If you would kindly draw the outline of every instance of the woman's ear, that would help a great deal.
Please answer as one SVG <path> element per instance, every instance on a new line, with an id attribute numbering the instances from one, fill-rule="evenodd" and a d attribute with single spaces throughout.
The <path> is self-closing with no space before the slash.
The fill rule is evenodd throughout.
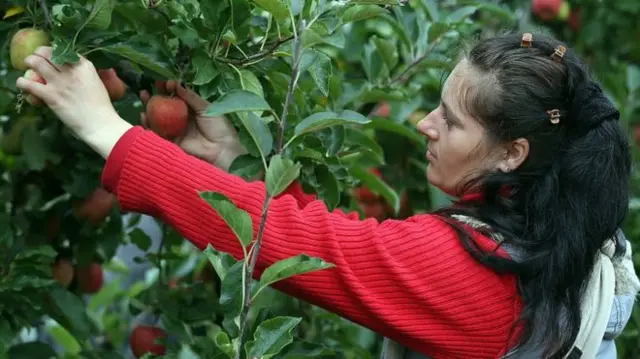
<path id="1" fill-rule="evenodd" d="M 498 165 L 498 169 L 503 172 L 511 172 L 519 168 L 526 159 L 529 153 L 529 142 L 524 138 L 519 138 L 512 141 L 501 148 L 503 152 Z"/>

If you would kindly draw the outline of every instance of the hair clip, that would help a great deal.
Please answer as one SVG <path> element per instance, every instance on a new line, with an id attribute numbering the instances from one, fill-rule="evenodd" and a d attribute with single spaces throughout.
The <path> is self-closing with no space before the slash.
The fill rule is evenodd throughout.
<path id="1" fill-rule="evenodd" d="M 521 43 L 521 47 L 525 47 L 530 48 L 532 45 L 532 34 L 530 33 L 524 33 L 522 37 Z"/>
<path id="2" fill-rule="evenodd" d="M 555 48 L 554 53 L 549 57 L 552 59 L 558 62 L 562 62 L 562 60 L 567 50 L 566 46 L 560 45 L 559 46 Z"/>
<path id="3" fill-rule="evenodd" d="M 556 123 L 557 125 L 560 121 L 560 117 L 561 115 L 559 110 L 558 109 L 555 109 L 547 111 L 547 113 L 550 117 L 550 122 L 555 125 Z"/>

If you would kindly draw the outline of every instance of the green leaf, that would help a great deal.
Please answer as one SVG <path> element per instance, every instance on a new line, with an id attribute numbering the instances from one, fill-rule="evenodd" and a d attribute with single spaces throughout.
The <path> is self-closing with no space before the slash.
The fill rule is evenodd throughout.
<path id="1" fill-rule="evenodd" d="M 150 237 L 140 228 L 134 228 L 129 234 L 130 241 L 143 251 L 147 251 L 152 245 L 152 241 Z"/>
<path id="2" fill-rule="evenodd" d="M 54 21 L 60 23 L 64 27 L 73 27 L 77 26 L 83 22 L 83 16 L 78 10 L 73 8 L 71 5 L 63 4 L 56 4 L 52 6 L 51 15 Z"/>
<path id="3" fill-rule="evenodd" d="M 324 358 L 331 359 L 336 358 L 337 354 L 334 350 L 325 346 L 321 344 L 298 339 L 287 347 L 285 349 L 282 354 L 282 359 L 297 359 L 320 358 Z"/>
<path id="4" fill-rule="evenodd" d="M 262 85 L 259 80 L 254 73 L 246 69 L 240 69 L 240 79 L 242 87 L 244 90 L 255 93 L 257 95 L 262 98 L 264 98 L 264 91 Z"/>
<path id="5" fill-rule="evenodd" d="M 398 0 L 352 0 L 348 3 L 353 4 L 365 4 L 384 5 L 391 6 L 400 5 L 400 1 Z"/>
<path id="6" fill-rule="evenodd" d="M 331 60 L 328 56 L 323 53 L 315 51 L 317 55 L 315 59 L 307 68 L 308 72 L 324 96 L 329 96 L 329 81 L 333 73 Z"/>
<path id="7" fill-rule="evenodd" d="M 627 68 L 627 86 L 628 90 L 632 93 L 637 90 L 640 89 L 640 67 L 633 65 L 630 64 Z"/>
<path id="8" fill-rule="evenodd" d="M 289 16 L 289 9 L 285 1 L 279 0 L 253 0 L 254 3 L 265 10 L 273 15 L 275 19 L 279 21 L 286 20 Z"/>
<path id="9" fill-rule="evenodd" d="M 192 82 L 195 85 L 204 85 L 208 84 L 212 81 L 219 75 L 219 71 L 215 68 L 213 60 L 203 54 L 196 56 L 192 59 L 192 65 L 196 73 L 196 74 Z"/>
<path id="10" fill-rule="evenodd" d="M 475 6 L 466 6 L 459 8 L 447 16 L 447 22 L 450 23 L 456 23 L 460 22 L 464 20 L 475 13 L 477 11 L 477 7 Z"/>
<path id="11" fill-rule="evenodd" d="M 396 213 L 398 213 L 400 206 L 400 198 L 396 192 L 381 178 L 374 174 L 359 167 L 353 167 L 349 169 L 350 174 L 361 181 L 363 186 L 367 187 L 372 192 L 385 198 L 388 203 L 389 203 Z"/>
<path id="12" fill-rule="evenodd" d="M 179 39 L 185 45 L 191 48 L 197 48 L 200 44 L 200 38 L 198 33 L 196 29 L 189 24 L 182 20 L 174 20 L 174 24 L 169 27 L 169 31 Z"/>
<path id="13" fill-rule="evenodd" d="M 330 111 L 315 113 L 307 117 L 296 125 L 294 132 L 296 137 L 303 134 L 316 131 L 336 125 L 345 124 L 358 124 L 363 125 L 371 122 L 372 121 L 365 116 L 352 110 L 344 110 L 338 113 Z"/>
<path id="14" fill-rule="evenodd" d="M 64 38 L 55 38 L 52 42 L 53 51 L 52 54 L 52 62 L 59 65 L 66 64 L 75 64 L 80 58 L 75 48 L 70 39 Z"/>
<path id="15" fill-rule="evenodd" d="M 258 148 L 261 157 L 264 158 L 269 155 L 273 148 L 273 138 L 270 130 L 265 121 L 260 118 L 253 112 L 243 112 L 236 114 Z"/>
<path id="16" fill-rule="evenodd" d="M 425 9 L 427 14 L 432 22 L 435 22 L 439 21 L 439 14 L 438 7 L 435 0 L 421 0 L 421 2 Z"/>
<path id="17" fill-rule="evenodd" d="M 265 170 L 264 165 L 261 159 L 253 156 L 249 154 L 239 156 L 234 160 L 229 168 L 229 173 L 237 175 L 249 181 L 252 181 L 261 178 L 263 175 Z"/>
<path id="18" fill-rule="evenodd" d="M 189 345 L 183 344 L 178 354 L 178 358 L 176 359 L 199 359 L 201 358 Z"/>
<path id="19" fill-rule="evenodd" d="M 102 47 L 101 50 L 121 57 L 129 60 L 155 73 L 168 79 L 175 78 L 172 68 L 173 67 L 169 62 L 167 57 L 158 50 L 155 46 L 150 43 L 144 43 L 140 41 L 132 41 L 122 42 Z"/>
<path id="20" fill-rule="evenodd" d="M 47 303 L 52 306 L 51 317 L 71 333 L 77 339 L 81 341 L 88 339 L 92 331 L 92 323 L 85 310 L 85 304 L 79 297 L 63 288 L 58 286 L 49 291 L 50 301 Z"/>
<path id="21" fill-rule="evenodd" d="M 335 267 L 335 265 L 327 262 L 320 258 L 313 257 L 303 254 L 282 260 L 281 260 L 271 265 L 262 273 L 259 284 L 259 292 L 264 288 L 274 283 L 293 276 L 330 268 Z"/>
<path id="22" fill-rule="evenodd" d="M 407 138 L 420 148 L 426 148 L 426 142 L 425 138 L 414 129 L 409 127 L 402 124 L 397 123 L 385 118 L 374 118 L 371 122 L 365 125 L 365 129 L 373 129 L 386 131 L 395 133 L 403 136 Z"/>
<path id="23" fill-rule="evenodd" d="M 34 127 L 29 126 L 24 128 L 22 144 L 22 150 L 27 166 L 29 169 L 38 171 L 44 168 L 47 160 L 51 158 L 51 152 L 46 143 Z"/>
<path id="24" fill-rule="evenodd" d="M 42 342 L 29 342 L 13 345 L 8 351 L 8 359 L 28 359 L 41 358 L 43 359 L 56 358 L 56 353 L 51 347 L 51 346 Z"/>
<path id="25" fill-rule="evenodd" d="M 200 192 L 200 196 L 219 214 L 236 236 L 240 242 L 242 246 L 246 248 L 251 242 L 253 238 L 253 231 L 252 220 L 249 214 L 245 211 L 238 208 L 228 197 L 221 193 L 215 192 Z"/>
<path id="26" fill-rule="evenodd" d="M 299 163 L 295 163 L 291 160 L 287 158 L 284 158 L 279 154 L 272 156 L 265 178 L 265 183 L 267 188 L 267 192 L 273 197 L 277 196 L 288 188 L 291 183 L 299 177 L 301 166 Z"/>
<path id="27" fill-rule="evenodd" d="M 378 52 L 389 70 L 393 70 L 398 63 L 399 56 L 394 44 L 389 40 L 383 39 L 377 36 L 373 36 L 372 40 Z"/>
<path id="28" fill-rule="evenodd" d="M 326 165 L 317 165 L 315 168 L 315 173 L 316 179 L 319 185 L 316 188 L 319 198 L 323 199 L 329 210 L 334 210 L 338 205 L 340 201 L 340 190 L 338 181 L 334 173 Z"/>
<path id="29" fill-rule="evenodd" d="M 110 27 L 111 21 L 111 17 L 113 10 L 114 5 L 112 0 L 95 0 L 94 5 L 91 12 L 88 17 L 87 21 L 86 26 L 90 28 L 105 30 Z"/>
<path id="30" fill-rule="evenodd" d="M 349 145 L 354 145 L 367 150 L 374 154 L 378 157 L 380 162 L 384 161 L 384 153 L 383 149 L 378 142 L 361 131 L 351 129 L 347 129 L 345 138 L 345 142 Z"/>
<path id="31" fill-rule="evenodd" d="M 248 358 L 255 358 L 268 359 L 272 358 L 293 341 L 291 332 L 301 320 L 301 318 L 287 317 L 276 317 L 262 322 L 257 328 L 254 334 L 254 339 L 245 343 L 245 350 Z"/>
<path id="32" fill-rule="evenodd" d="M 219 116 L 230 113 L 239 112 L 243 112 L 265 110 L 270 110 L 271 108 L 264 98 L 252 92 L 244 90 L 237 90 L 225 94 L 209 105 L 203 114 L 206 116 Z"/>
<path id="33" fill-rule="evenodd" d="M 245 303 L 244 292 L 245 280 L 250 280 L 250 278 L 244 278 L 246 260 L 242 260 L 237 262 L 231 267 L 222 281 L 221 286 L 221 292 L 219 302 L 221 306 L 221 310 L 225 313 L 225 317 L 234 318 L 240 314 Z"/>
<path id="34" fill-rule="evenodd" d="M 375 17 L 380 15 L 386 13 L 386 12 L 382 7 L 374 5 L 357 5 L 346 8 L 341 17 L 341 22 L 344 24 L 358 21 Z"/>
<path id="35" fill-rule="evenodd" d="M 80 345 L 74 336 L 70 333 L 66 329 L 62 327 L 57 325 L 53 325 L 46 330 L 53 339 L 66 353 L 71 354 L 79 354 L 81 349 Z"/>
<path id="36" fill-rule="evenodd" d="M 220 252 L 216 250 L 209 243 L 203 252 L 221 280 L 225 278 L 227 274 L 229 269 L 237 262 L 232 256 L 226 253 Z"/>

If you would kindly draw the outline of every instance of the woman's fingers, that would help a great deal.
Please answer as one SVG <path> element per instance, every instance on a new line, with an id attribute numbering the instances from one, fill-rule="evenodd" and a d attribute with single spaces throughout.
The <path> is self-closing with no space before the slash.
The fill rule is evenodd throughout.
<path id="1" fill-rule="evenodd" d="M 41 99 L 47 103 L 51 103 L 52 95 L 45 84 L 35 81 L 21 77 L 16 80 L 16 87 L 21 90 Z"/>
<path id="2" fill-rule="evenodd" d="M 182 86 L 176 81 L 170 80 L 172 81 L 167 81 L 166 88 L 168 93 L 174 93 L 183 100 L 191 107 L 197 112 L 204 110 L 210 103 L 201 97 L 197 93 Z"/>
<path id="3" fill-rule="evenodd" d="M 147 129 L 149 128 L 148 124 L 148 120 L 146 114 L 143 112 L 141 112 L 140 115 L 140 124 L 143 128 Z"/>
<path id="4" fill-rule="evenodd" d="M 55 67 L 46 59 L 38 55 L 29 55 L 24 61 L 27 66 L 32 69 L 39 74 L 48 82 L 52 81 L 55 78 L 60 74 L 60 71 Z"/>
<path id="5" fill-rule="evenodd" d="M 146 90 L 142 90 L 140 93 L 139 97 L 142 103 L 146 106 L 146 105 L 150 98 L 150 95 L 148 91 Z"/>
<path id="6" fill-rule="evenodd" d="M 65 65 L 60 65 L 54 64 L 52 60 L 51 61 L 53 54 L 53 48 L 49 46 L 41 46 L 36 49 L 33 54 L 41 57 L 48 61 L 56 70 L 61 71 L 65 68 Z"/>

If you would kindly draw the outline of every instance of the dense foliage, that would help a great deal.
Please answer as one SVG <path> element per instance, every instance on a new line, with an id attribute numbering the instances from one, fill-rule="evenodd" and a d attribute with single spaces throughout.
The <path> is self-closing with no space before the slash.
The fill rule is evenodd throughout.
<path id="1" fill-rule="evenodd" d="M 270 197 L 278 195 L 295 178 L 325 201 L 328 207 L 359 211 L 362 216 L 402 218 L 447 203 L 447 198 L 425 182 L 425 141 L 414 129 L 415 122 L 437 105 L 442 78 L 452 69 L 462 45 L 482 33 L 533 30 L 550 31 L 584 55 L 623 114 L 623 120 L 636 141 L 635 120 L 640 102 L 640 45 L 635 41 L 640 35 L 640 2 L 623 0 L 605 4 L 597 0 L 547 1 L 319 0 L 141 0 L 15 0 L 2 5 L 0 103 L 2 117 L 0 199 L 4 205 L 0 214 L 0 358 L 66 357 L 107 358 L 141 357 L 148 351 L 170 358 L 375 358 L 382 338 L 369 330 L 271 289 L 270 285 L 283 278 L 333 266 L 319 259 L 299 256 L 275 264 L 257 281 L 241 281 L 252 273 L 261 235 L 251 238 L 249 217 L 218 193 L 201 194 L 225 218 L 246 250 L 246 258 L 239 261 L 210 247 L 202 253 L 172 229 L 158 221 L 162 234 L 151 234 L 140 227 L 146 217 L 121 213 L 112 196 L 98 186 L 103 161 L 65 129 L 45 107 L 15 91 L 15 79 L 25 73 L 18 59 L 39 43 L 53 44 L 55 62 L 75 62 L 79 53 L 95 63 L 121 117 L 136 125 L 144 108 L 137 95 L 144 88 L 157 95 L 156 80 L 177 79 L 212 102 L 205 112 L 212 115 L 226 114 L 235 123 L 250 154 L 238 158 L 230 170 L 250 180 L 265 176 Z M 621 357 L 630 358 L 640 355 L 640 311 L 636 311 L 618 345 Z M 637 247 L 640 243 L 639 206 L 635 199 L 624 231 Z M 178 126 L 178 110 L 153 130 L 168 137 Z"/>

